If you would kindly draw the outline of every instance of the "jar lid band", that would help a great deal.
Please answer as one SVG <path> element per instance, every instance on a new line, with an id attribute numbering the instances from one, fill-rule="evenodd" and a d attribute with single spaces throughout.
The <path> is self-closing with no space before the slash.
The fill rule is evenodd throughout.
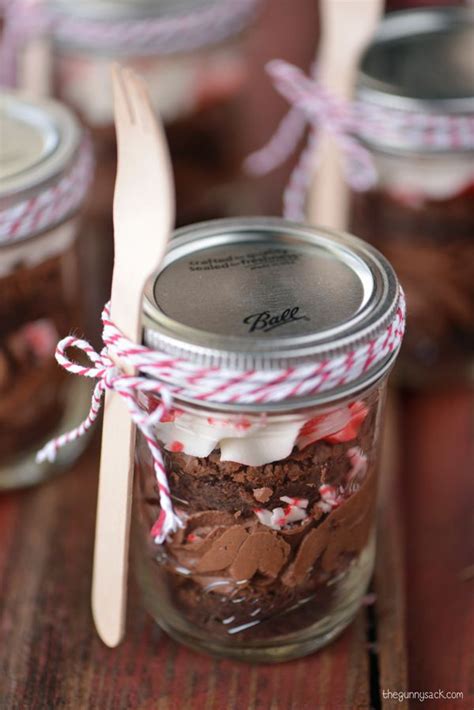
<path id="1" fill-rule="evenodd" d="M 6 197 L 1 201 L 7 206 L 0 209 L 0 245 L 4 245 L 14 243 L 56 226 L 73 214 L 79 209 L 85 197 L 93 176 L 93 155 L 92 146 L 89 138 L 85 137 L 80 145 L 76 158 L 67 171 L 62 174 L 56 182 L 30 197 L 15 203 L 13 198 Z"/>
<path id="2" fill-rule="evenodd" d="M 346 180 L 356 192 L 370 189 L 376 183 L 376 173 L 371 154 L 364 143 L 413 150 L 445 151 L 450 150 L 474 150 L 474 114 L 442 115 L 425 112 L 408 111 L 378 106 L 360 100 L 349 103 L 342 100 L 325 87 L 317 77 L 317 66 L 314 65 L 308 77 L 299 68 L 281 60 L 272 60 L 266 67 L 278 92 L 287 99 L 291 107 L 268 143 L 246 159 L 245 165 L 248 171 L 256 175 L 263 175 L 282 164 L 295 150 L 309 123 L 309 139 L 284 193 L 284 217 L 301 222 L 304 218 L 306 194 L 310 181 L 314 155 L 321 130 L 330 133 L 338 145 L 343 157 Z"/>
<path id="3" fill-rule="evenodd" d="M 181 524 L 173 509 L 162 454 L 154 432 L 154 425 L 163 419 L 172 406 L 174 397 L 189 397 L 198 402 L 243 403 L 241 404 L 281 401 L 336 387 L 360 375 L 361 370 L 376 369 L 382 359 L 397 352 L 404 334 L 405 322 L 405 298 L 400 288 L 398 307 L 392 321 L 377 339 L 342 356 L 308 365 L 300 365 L 280 371 L 227 371 L 216 367 L 206 368 L 180 358 L 174 358 L 128 340 L 110 319 L 110 308 L 108 303 L 102 312 L 104 348 L 99 355 L 87 341 L 69 336 L 59 342 L 56 351 L 56 360 L 68 372 L 97 380 L 92 396 L 91 407 L 86 419 L 76 428 L 50 441 L 37 455 L 38 461 L 54 460 L 59 449 L 85 434 L 97 418 L 106 388 L 113 390 L 123 398 L 133 420 L 144 436 L 153 459 L 160 497 L 161 514 L 152 532 L 158 542 L 162 542 L 168 534 L 175 531 Z M 83 351 L 90 360 L 91 366 L 85 367 L 68 358 L 67 350 L 73 347 Z M 150 412 L 144 410 L 141 399 L 145 395 L 154 395 L 159 398 L 158 406 Z M 125 374 L 117 367 L 116 362 L 131 366 L 138 371 L 136 375 Z"/>
<path id="4" fill-rule="evenodd" d="M 386 358 L 399 350 L 405 329 L 405 298 L 400 286 L 397 307 L 390 322 L 377 336 L 345 353 L 309 363 L 297 364 L 291 367 L 269 370 L 233 370 L 216 367 L 204 367 L 200 364 L 183 358 L 174 358 L 168 353 L 160 352 L 145 346 L 137 346 L 126 339 L 108 318 L 108 310 L 104 311 L 103 320 L 104 326 L 103 337 L 106 348 L 112 348 L 117 357 L 148 376 L 165 382 L 171 389 L 172 394 L 195 401 L 229 404 L 261 404 L 312 397 L 320 393 L 335 391 L 360 378 L 363 373 L 377 372 Z"/>

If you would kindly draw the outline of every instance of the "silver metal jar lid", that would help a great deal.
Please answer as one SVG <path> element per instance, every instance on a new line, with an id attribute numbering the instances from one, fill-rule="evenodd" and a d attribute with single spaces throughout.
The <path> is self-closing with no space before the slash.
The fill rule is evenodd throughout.
<path id="1" fill-rule="evenodd" d="M 356 94 L 359 99 L 385 107 L 413 111 L 426 111 L 444 114 L 474 113 L 474 8 L 433 8 L 412 10 L 390 13 L 382 20 L 371 44 L 362 57 L 356 90 Z"/>
<path id="2" fill-rule="evenodd" d="M 255 369 L 272 370 L 341 355 L 381 334 L 394 317 L 399 297 L 399 288 L 396 276 L 388 261 L 374 248 L 353 236 L 319 228 L 311 228 L 277 218 L 251 218 L 218 220 L 182 228 L 176 232 L 160 270 L 149 279 L 146 285 L 144 303 L 144 339 L 147 346 L 203 365 L 242 370 Z M 396 355 L 396 351 L 380 362 L 375 372 L 367 373 L 351 384 L 351 391 L 361 388 L 378 379 L 390 366 Z"/>
<path id="3" fill-rule="evenodd" d="M 69 166 L 77 154 L 82 135 L 81 128 L 77 120 L 69 110 L 56 101 L 33 98 L 19 93 L 9 92 L 2 92 L 0 99 L 0 201 L 4 202 L 23 198 L 25 193 L 32 194 L 55 182 Z"/>

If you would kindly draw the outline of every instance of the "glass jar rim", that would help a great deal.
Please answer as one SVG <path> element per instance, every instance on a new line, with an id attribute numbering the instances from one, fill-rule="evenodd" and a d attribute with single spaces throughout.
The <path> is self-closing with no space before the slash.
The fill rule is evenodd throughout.
<path id="1" fill-rule="evenodd" d="M 474 115 L 474 72 L 468 49 L 474 39 L 474 9 L 466 7 L 433 7 L 429 8 L 416 8 L 389 13 L 381 20 L 374 37 L 361 59 L 356 85 L 356 96 L 360 101 L 379 105 L 388 109 L 412 111 L 446 115 Z M 466 46 L 456 53 L 456 46 L 464 36 Z M 432 62 L 436 58 L 438 71 L 432 72 Z M 447 72 L 451 77 L 451 82 L 446 81 Z"/>
<path id="2" fill-rule="evenodd" d="M 469 48 L 474 40 L 474 9 L 465 7 L 435 7 L 411 9 L 390 13 L 383 18 L 370 45 L 366 49 L 360 63 L 355 92 L 356 102 L 364 117 L 356 131 L 358 138 L 368 147 L 397 152 L 417 151 L 427 153 L 459 152 L 474 149 L 474 74 Z M 436 72 L 432 70 L 436 61 Z"/>

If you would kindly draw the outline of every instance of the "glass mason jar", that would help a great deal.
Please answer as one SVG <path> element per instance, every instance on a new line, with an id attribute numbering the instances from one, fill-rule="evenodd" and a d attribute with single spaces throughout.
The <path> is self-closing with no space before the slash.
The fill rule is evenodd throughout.
<path id="1" fill-rule="evenodd" d="M 96 164 L 94 183 L 85 205 L 84 254 L 98 275 L 91 284 L 87 296 L 91 312 L 99 312 L 110 293 L 113 258 L 113 234 L 112 209 L 117 160 L 111 75 L 111 63 L 116 61 L 135 69 L 145 80 L 155 108 L 159 111 L 165 126 L 174 174 L 178 225 L 214 218 L 254 212 L 254 194 L 245 187 L 241 169 L 243 157 L 234 137 L 239 134 L 239 115 L 249 71 L 248 61 L 243 51 L 242 33 L 252 23 L 259 0 L 163 0 L 137 0 L 72 2 L 68 0 L 47 0 L 41 5 L 50 29 L 50 54 L 45 71 L 50 74 L 51 93 L 76 112 L 92 137 Z"/>
<path id="2" fill-rule="evenodd" d="M 384 113 L 384 131 L 371 131 L 367 123 L 359 136 L 370 152 L 377 172 L 377 185 L 366 193 L 353 193 L 350 229 L 379 248 L 394 266 L 406 293 L 408 312 L 408 328 L 397 371 L 402 382 L 411 385 L 426 385 L 472 378 L 474 342 L 474 69 L 470 49 L 474 40 L 474 16 L 471 9 L 432 9 L 394 13 L 383 20 L 373 43 L 363 56 L 357 91 L 360 102 Z"/>
<path id="3" fill-rule="evenodd" d="M 28 485 L 44 479 L 74 459 L 83 447 L 84 442 L 78 442 L 54 463 L 35 464 L 35 452 L 53 436 L 77 421 L 88 411 L 88 387 L 67 378 L 55 361 L 54 354 L 59 337 L 67 333 L 71 323 L 78 322 L 79 298 L 78 263 L 76 244 L 78 229 L 78 214 L 84 200 L 92 169 L 90 147 L 83 143 L 82 131 L 77 121 L 67 109 L 56 102 L 32 100 L 16 93 L 3 93 L 0 109 L 0 130 L 2 137 L 0 151 L 0 489 Z"/>
<path id="4" fill-rule="evenodd" d="M 183 527 L 160 544 L 154 534 L 160 515 L 160 500 L 149 447 L 140 433 L 137 438 L 134 505 L 134 559 L 147 610 L 172 637 L 195 648 L 217 654 L 255 661 L 279 661 L 311 652 L 333 639 L 354 618 L 370 580 L 374 562 L 374 530 L 378 451 L 387 375 L 396 357 L 399 342 L 374 358 L 374 340 L 386 345 L 396 332 L 386 328 L 393 320 L 401 294 L 393 270 L 377 251 L 355 238 L 276 219 L 251 218 L 244 220 L 220 220 L 178 230 L 161 270 L 149 280 L 145 294 L 145 341 L 149 346 L 203 365 L 262 372 L 263 381 L 279 380 L 303 363 L 317 367 L 320 392 L 298 397 L 297 392 L 309 391 L 307 377 L 288 388 L 288 396 L 276 401 L 237 403 L 234 395 L 221 402 L 189 396 L 175 396 L 173 406 L 154 430 L 163 450 L 173 505 Z M 150 412 L 157 407 L 155 396 L 147 395 L 142 404 Z M 336 382 L 326 369 L 338 354 Z"/>
<path id="5" fill-rule="evenodd" d="M 115 175 L 116 156 L 110 69 L 111 61 L 120 61 L 135 69 L 145 79 L 155 105 L 165 124 L 174 169 L 179 225 L 213 217 L 234 214 L 242 156 L 237 154 L 232 136 L 238 132 L 239 101 L 248 73 L 247 60 L 243 53 L 241 33 L 253 19 L 258 0 L 245 0 L 239 3 L 228 0 L 218 3 L 213 0 L 157 0 L 125 0 L 115 3 L 97 0 L 85 3 L 73 3 L 62 0 L 49 0 L 47 6 L 53 14 L 53 65 L 55 94 L 77 111 L 94 136 L 98 165 L 92 209 L 100 216 L 110 216 Z"/>

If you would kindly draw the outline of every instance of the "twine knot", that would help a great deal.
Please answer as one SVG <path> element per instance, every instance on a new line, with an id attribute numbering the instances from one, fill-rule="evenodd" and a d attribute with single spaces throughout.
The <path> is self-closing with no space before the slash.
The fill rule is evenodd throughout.
<path id="1" fill-rule="evenodd" d="M 113 363 L 107 367 L 104 372 L 103 377 L 104 386 L 108 389 L 112 390 L 115 388 L 117 381 L 121 374 L 121 372 L 118 367 L 114 366 Z"/>
<path id="2" fill-rule="evenodd" d="M 262 175 L 281 165 L 295 150 L 309 123 L 308 141 L 291 176 L 283 198 L 283 212 L 285 217 L 299 221 L 304 220 L 306 194 L 314 171 L 317 167 L 318 142 L 321 130 L 331 135 L 339 147 L 346 179 L 355 191 L 364 191 L 373 186 L 376 180 L 376 173 L 370 153 L 355 137 L 360 121 L 351 104 L 340 99 L 324 86 L 318 78 L 317 66 L 313 65 L 310 76 L 305 75 L 301 69 L 281 60 L 273 60 L 266 65 L 266 70 L 272 78 L 276 89 L 289 103 L 291 107 L 280 123 L 271 139 L 264 147 L 248 156 L 244 164 L 247 170 L 256 175 Z"/>

